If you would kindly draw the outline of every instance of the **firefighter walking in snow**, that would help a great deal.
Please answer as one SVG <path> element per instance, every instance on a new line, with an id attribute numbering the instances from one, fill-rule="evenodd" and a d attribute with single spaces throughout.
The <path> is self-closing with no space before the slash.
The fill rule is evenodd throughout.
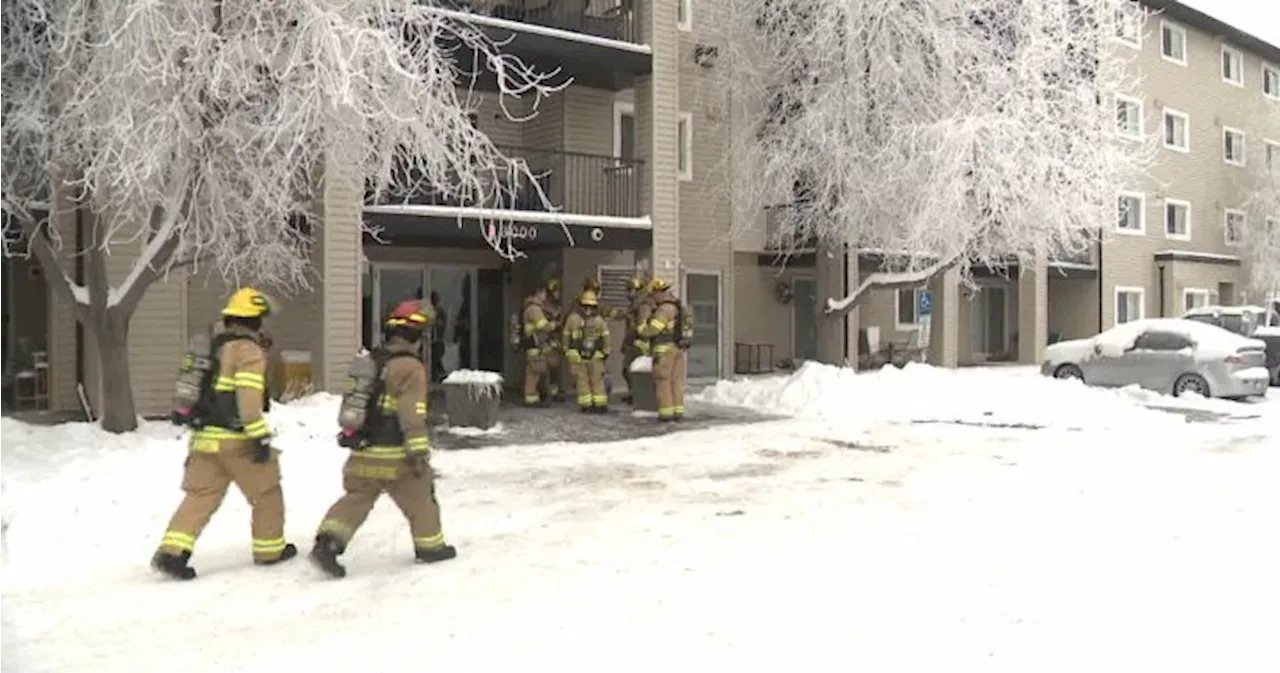
<path id="1" fill-rule="evenodd" d="M 641 336 L 650 340 L 650 349 L 653 359 L 653 375 L 660 421 L 675 421 L 684 417 L 684 396 L 687 374 L 687 364 L 686 353 L 691 343 L 692 335 L 691 319 L 685 308 L 670 290 L 670 283 L 662 279 L 655 279 L 650 284 L 651 300 L 654 307 L 652 314 L 638 329 Z"/>
<path id="2" fill-rule="evenodd" d="M 522 346 L 526 356 L 523 392 L 523 403 L 527 406 L 535 406 L 540 404 L 542 400 L 540 390 L 543 378 L 548 375 L 548 352 L 554 345 L 554 336 L 559 325 L 549 318 L 546 310 L 547 292 L 546 287 L 539 287 L 532 296 L 526 299 L 522 319 Z"/>
<path id="3" fill-rule="evenodd" d="M 610 348 L 610 336 L 608 326 L 604 318 L 599 314 L 598 295 L 589 289 L 579 296 L 578 307 L 566 318 L 562 335 L 564 352 L 572 370 L 579 408 L 584 412 L 606 413 L 608 409 L 608 396 L 605 386 L 605 361 Z"/>
<path id="4" fill-rule="evenodd" d="M 548 341 L 545 354 L 546 364 L 546 387 L 548 396 L 555 402 L 560 402 L 564 400 L 563 391 L 566 383 L 563 353 L 557 340 L 553 338 Z M 563 312 L 561 290 L 561 281 L 557 278 L 552 278 L 546 282 L 546 296 L 543 306 L 543 310 L 548 320 L 558 329 L 563 322 Z"/>
<path id="5" fill-rule="evenodd" d="M 263 319 L 271 312 L 271 300 L 254 288 L 242 288 L 233 294 L 222 311 L 224 330 L 210 341 L 207 335 L 197 335 L 184 361 L 172 421 L 192 429 L 182 484 L 185 496 L 171 520 L 151 564 L 153 568 L 177 579 L 195 579 L 196 571 L 189 564 L 196 540 L 222 501 L 231 482 L 236 484 L 252 507 L 252 546 L 254 563 L 266 566 L 293 558 L 298 550 L 284 539 L 284 510 L 279 459 L 270 443 L 271 431 L 264 416 L 266 357 L 258 339 Z"/>
<path id="6" fill-rule="evenodd" d="M 343 398 L 338 421 L 342 427 L 338 443 L 352 451 L 343 469 L 344 494 L 328 511 L 320 525 L 310 557 L 313 563 L 332 577 L 343 578 L 347 572 L 337 559 L 370 513 L 381 494 L 386 492 L 408 520 L 417 562 L 437 562 L 457 557 L 456 549 L 445 543 L 434 486 L 434 476 L 429 464 L 430 444 L 427 424 L 428 388 L 426 368 L 419 355 L 421 339 L 431 320 L 430 310 L 419 300 L 408 300 L 395 307 L 384 324 L 385 345 L 357 360 L 351 367 L 352 388 Z"/>

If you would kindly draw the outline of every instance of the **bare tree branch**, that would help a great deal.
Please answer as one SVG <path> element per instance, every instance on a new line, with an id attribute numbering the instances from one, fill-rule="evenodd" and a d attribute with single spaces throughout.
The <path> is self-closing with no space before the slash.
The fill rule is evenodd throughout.
<path id="1" fill-rule="evenodd" d="M 926 283 L 935 276 L 956 266 L 961 260 L 960 255 L 952 255 L 931 265 L 910 271 L 892 272 L 881 272 L 870 274 L 848 295 L 840 299 L 828 299 L 825 310 L 826 314 L 835 314 L 846 313 L 861 304 L 869 295 L 871 289 L 894 289 L 918 287 Z"/>

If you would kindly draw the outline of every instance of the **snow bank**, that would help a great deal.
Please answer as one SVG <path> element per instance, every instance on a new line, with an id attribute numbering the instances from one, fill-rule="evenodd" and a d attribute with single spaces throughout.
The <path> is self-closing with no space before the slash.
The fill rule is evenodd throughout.
<path id="1" fill-rule="evenodd" d="M 804 418 L 821 419 L 847 425 L 868 427 L 885 422 L 958 422 L 991 425 L 1022 425 L 1077 429 L 1130 429 L 1145 422 L 1185 425 L 1185 416 L 1151 408 L 1205 409 L 1226 415 L 1245 416 L 1257 413 L 1253 406 L 1217 400 L 1179 400 L 1134 387 L 1117 390 L 1090 388 L 1077 381 L 1049 379 L 1030 367 L 1001 367 L 950 369 L 912 363 L 901 369 L 888 366 L 878 371 L 857 373 L 853 369 L 807 362 L 792 375 L 722 381 L 690 397 L 704 402 L 743 407 Z"/>

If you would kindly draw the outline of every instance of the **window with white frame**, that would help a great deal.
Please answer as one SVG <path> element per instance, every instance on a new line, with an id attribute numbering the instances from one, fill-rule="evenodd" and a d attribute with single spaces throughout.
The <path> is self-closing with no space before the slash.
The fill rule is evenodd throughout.
<path id="1" fill-rule="evenodd" d="M 1280 169 L 1280 142 L 1271 140 L 1264 140 L 1264 165 L 1268 171 L 1274 172 Z"/>
<path id="2" fill-rule="evenodd" d="M 1167 238 L 1186 240 L 1190 240 L 1190 206 L 1189 202 L 1173 199 L 1165 199 L 1164 208 L 1165 233 Z"/>
<path id="3" fill-rule="evenodd" d="M 1233 209 L 1226 209 L 1224 212 L 1224 239 L 1226 244 L 1230 246 L 1236 246 L 1243 242 L 1244 235 L 1247 221 L 1245 212 Z"/>
<path id="4" fill-rule="evenodd" d="M 1145 306 L 1145 289 L 1137 287 L 1125 287 L 1117 286 L 1115 290 L 1115 321 L 1117 325 L 1144 318 Z"/>
<path id="5" fill-rule="evenodd" d="M 1273 99 L 1280 100 L 1280 67 L 1265 63 L 1262 64 L 1262 89 L 1265 96 Z"/>
<path id="6" fill-rule="evenodd" d="M 677 0 L 677 28 L 683 31 L 692 31 L 692 0 Z"/>
<path id="7" fill-rule="evenodd" d="M 1187 65 L 1187 33 L 1184 28 L 1166 21 L 1161 21 L 1161 55 L 1166 60 L 1181 65 Z"/>
<path id="8" fill-rule="evenodd" d="M 1141 49 L 1142 14 L 1129 4 L 1115 10 L 1115 40 L 1127 46 Z"/>
<path id="9" fill-rule="evenodd" d="M 636 159 L 636 130 L 634 108 L 632 103 L 615 102 L 614 107 L 614 130 L 613 147 L 614 157 L 622 159 Z"/>
<path id="10" fill-rule="evenodd" d="M 1230 46 L 1223 45 L 1221 49 L 1221 75 L 1224 82 L 1238 86 L 1244 86 L 1244 61 L 1242 52 Z"/>
<path id="11" fill-rule="evenodd" d="M 1143 102 L 1139 99 L 1122 95 L 1116 95 L 1115 99 L 1117 119 L 1117 134 L 1123 137 L 1133 139 L 1141 139 L 1143 132 Z"/>
<path id="12" fill-rule="evenodd" d="M 1189 311 L 1202 306 L 1208 306 L 1211 302 L 1211 293 L 1208 289 L 1192 288 L 1185 288 L 1183 291 L 1183 311 Z"/>
<path id="13" fill-rule="evenodd" d="M 1118 232 L 1133 234 L 1141 234 L 1145 232 L 1145 196 L 1139 193 L 1123 192 L 1118 195 L 1118 218 L 1116 227 Z"/>
<path id="14" fill-rule="evenodd" d="M 680 180 L 687 181 L 692 180 L 693 174 L 693 151 L 692 128 L 693 122 L 691 113 L 684 112 L 679 114 L 678 127 L 678 175 Z"/>
<path id="15" fill-rule="evenodd" d="M 1239 129 L 1223 126 L 1223 158 L 1226 163 L 1239 166 L 1244 166 L 1246 162 L 1246 137 L 1244 132 Z"/>
<path id="16" fill-rule="evenodd" d="M 1165 108 L 1163 112 L 1163 143 L 1165 148 L 1181 152 L 1190 152 L 1190 118 L 1188 114 L 1173 109 Z"/>
<path id="17" fill-rule="evenodd" d="M 907 331 L 916 327 L 920 321 L 918 311 L 919 301 L 923 288 L 897 289 L 896 294 L 896 307 L 895 320 L 897 331 Z"/>

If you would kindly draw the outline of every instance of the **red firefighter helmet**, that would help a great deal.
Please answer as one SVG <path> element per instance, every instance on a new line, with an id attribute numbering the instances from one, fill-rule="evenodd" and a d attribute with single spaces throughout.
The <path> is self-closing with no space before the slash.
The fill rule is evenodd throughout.
<path id="1" fill-rule="evenodd" d="M 407 327 L 424 331 L 430 321 L 430 312 L 424 306 L 421 300 L 411 299 L 402 302 L 393 309 L 388 316 L 385 323 L 387 327 Z"/>

